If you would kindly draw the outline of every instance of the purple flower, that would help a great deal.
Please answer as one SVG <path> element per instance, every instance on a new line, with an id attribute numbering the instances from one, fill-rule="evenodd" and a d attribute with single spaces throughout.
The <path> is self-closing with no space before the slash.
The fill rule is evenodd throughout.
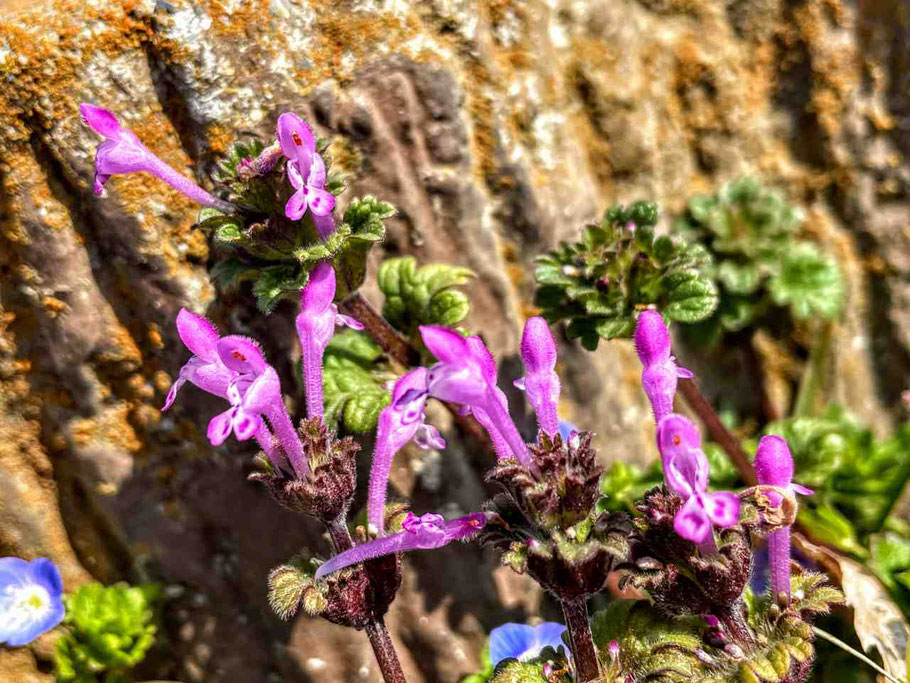
<path id="1" fill-rule="evenodd" d="M 333 302 L 336 289 L 336 278 L 334 269 L 329 262 L 321 262 L 311 272 L 308 281 L 301 294 L 301 310 L 296 319 L 296 326 L 301 345 L 303 372 L 306 395 L 308 417 L 321 417 L 324 413 L 322 370 L 324 352 L 332 337 L 336 325 L 345 325 L 361 331 L 364 327 L 352 318 L 338 313 L 337 307 Z"/>
<path id="2" fill-rule="evenodd" d="M 384 532 L 384 513 L 387 494 L 387 487 L 392 461 L 396 453 L 413 439 L 422 448 L 444 448 L 446 444 L 436 429 L 424 422 L 425 414 L 427 369 L 419 366 L 397 380 L 394 386 L 390 404 L 380 413 L 370 476 L 367 509 L 368 522 L 381 537 Z M 414 398 L 408 402 L 402 399 L 409 391 Z"/>
<path id="3" fill-rule="evenodd" d="M 787 490 L 792 494 L 813 495 L 812 490 L 792 482 L 794 467 L 792 456 L 785 440 L 777 435 L 766 435 L 761 438 L 756 451 L 754 463 L 758 481 L 761 486 L 772 486 Z M 768 547 L 772 596 L 776 599 L 783 593 L 789 602 L 790 597 L 790 525 L 771 531 L 768 537 Z M 771 505 L 779 506 L 783 501 L 782 495 L 772 491 L 767 494 Z"/>
<path id="4" fill-rule="evenodd" d="M 0 558 L 0 643 L 13 647 L 26 645 L 42 634 L 54 628 L 63 620 L 65 613 L 62 597 L 63 588 L 60 574 L 54 563 L 44 557 L 29 562 L 15 557 Z"/>
<path id="5" fill-rule="evenodd" d="M 534 468 L 527 448 L 509 414 L 507 406 L 496 385 L 496 366 L 492 356 L 479 337 L 463 337 L 455 331 L 440 326 L 420 326 L 423 342 L 439 362 L 430 369 L 427 379 L 427 392 L 436 398 L 464 406 L 477 416 L 482 426 L 486 421 L 494 444 L 500 436 L 509 449 L 511 457 L 515 457 L 524 466 Z"/>
<path id="6" fill-rule="evenodd" d="M 560 382 L 555 370 L 557 359 L 556 345 L 547 323 L 541 316 L 529 318 L 524 327 L 520 347 L 521 357 L 526 370 L 526 376 L 514 382 L 516 387 L 525 391 L 537 417 L 540 429 L 550 436 L 555 436 L 558 430 L 558 421 L 557 407 L 560 391 Z"/>
<path id="7" fill-rule="evenodd" d="M 671 354 L 671 348 L 669 331 L 664 323 L 661 315 L 657 311 L 646 310 L 639 315 L 634 336 L 635 348 L 643 365 L 642 386 L 652 406 L 656 422 L 660 422 L 662 418 L 673 411 L 673 401 L 676 391 L 678 378 L 690 378 L 694 375 L 688 370 L 677 366 L 674 358 Z"/>
<path id="8" fill-rule="evenodd" d="M 112 175 L 146 172 L 162 180 L 197 203 L 230 213 L 237 209 L 234 205 L 213 196 L 171 167 L 145 147 L 133 132 L 121 126 L 115 116 L 108 110 L 84 103 L 79 106 L 83 122 L 106 139 L 96 149 L 95 164 L 94 193 L 103 197 L 105 185 Z"/>
<path id="9" fill-rule="evenodd" d="M 230 402 L 232 407 L 210 420 L 206 434 L 213 445 L 220 446 L 233 431 L 239 441 L 255 438 L 275 467 L 281 469 L 283 462 L 275 443 L 276 437 L 297 476 L 305 476 L 309 469 L 303 457 L 302 446 L 284 407 L 277 373 L 265 360 L 257 344 L 248 338 L 237 336 L 220 337 L 214 325 L 203 317 L 182 309 L 177 318 L 177 329 L 182 341 L 194 354 L 181 369 L 177 380 L 172 386 L 162 410 L 168 410 L 173 404 L 179 390 L 187 381 Z"/>
<path id="10" fill-rule="evenodd" d="M 523 662 L 536 658 L 545 647 L 549 646 L 556 650 L 563 644 L 562 636 L 566 629 L 564 625 L 554 622 L 545 622 L 536 626 L 514 623 L 507 623 L 495 628 L 490 632 L 489 641 L 489 653 L 491 662 L 494 668 L 505 659 L 516 659 Z"/>
<path id="11" fill-rule="evenodd" d="M 318 579 L 348 566 L 381 556 L 399 552 L 422 549 L 435 549 L 446 545 L 452 541 L 468 539 L 480 531 L 486 524 L 486 515 L 482 513 L 474 513 L 448 521 L 438 514 L 425 514 L 419 517 L 409 513 L 402 526 L 403 531 L 369 541 L 336 555 L 319 567 L 315 575 Z"/>
<path id="12" fill-rule="evenodd" d="M 325 189 L 326 175 L 325 165 L 321 157 L 316 151 L 316 142 L 311 130 L 295 113 L 287 112 L 279 117 L 277 125 L 277 135 L 282 152 L 288 160 L 287 169 L 288 178 L 295 191 L 286 204 L 285 213 L 290 220 L 301 220 L 309 208 L 320 237 L 324 239 L 334 231 L 334 223 L 331 213 L 335 205 L 335 197 Z"/>
<path id="13" fill-rule="evenodd" d="M 683 416 L 671 413 L 662 419 L 658 425 L 658 443 L 667 487 L 686 501 L 674 518 L 674 529 L 681 537 L 702 545 L 706 552 L 714 547 L 712 531 L 713 526 L 727 527 L 736 524 L 739 518 L 740 502 L 736 495 L 730 492 L 708 493 L 707 489 L 709 465 L 701 446 L 700 434 L 694 424 Z"/>

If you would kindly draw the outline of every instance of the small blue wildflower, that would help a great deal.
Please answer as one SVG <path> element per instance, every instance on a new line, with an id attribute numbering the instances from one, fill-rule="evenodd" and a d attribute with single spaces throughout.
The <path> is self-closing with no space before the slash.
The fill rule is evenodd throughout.
<path id="1" fill-rule="evenodd" d="M 573 423 L 563 420 L 559 420 L 558 427 L 558 432 L 563 442 L 568 442 L 572 435 L 579 432 L 579 430 Z"/>
<path id="2" fill-rule="evenodd" d="M 506 659 L 512 658 L 525 661 L 535 658 L 545 646 L 550 646 L 556 649 L 563 644 L 562 635 L 566 629 L 564 625 L 554 622 L 545 622 L 535 627 L 516 623 L 507 623 L 493 629 L 490 634 L 489 641 L 489 652 L 491 661 L 494 667 Z"/>
<path id="3" fill-rule="evenodd" d="M 30 562 L 14 557 L 0 558 L 0 643 L 15 647 L 26 645 L 43 633 L 52 629 L 63 620 L 65 612 L 62 600 L 62 581 L 58 569 L 50 560 L 42 557 Z"/>

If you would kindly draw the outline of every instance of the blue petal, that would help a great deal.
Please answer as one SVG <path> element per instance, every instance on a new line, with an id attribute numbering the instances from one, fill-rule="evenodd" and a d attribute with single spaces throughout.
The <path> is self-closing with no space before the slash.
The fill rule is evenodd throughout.
<path id="1" fill-rule="evenodd" d="M 545 646 L 550 646 L 556 649 L 562 644 L 562 635 L 565 630 L 565 626 L 555 622 L 545 622 L 535 627 L 514 623 L 508 623 L 491 630 L 489 641 L 490 657 L 494 667 L 501 661 L 508 658 L 516 658 L 524 661 L 535 658 Z"/>
<path id="2" fill-rule="evenodd" d="M 558 424 L 558 431 L 563 441 L 563 442 L 567 442 L 573 433 L 578 432 L 578 428 L 573 424 L 567 421 L 560 420 Z"/>
<path id="3" fill-rule="evenodd" d="M 16 647 L 26 645 L 42 634 L 57 626 L 64 619 L 64 608 L 62 603 L 56 603 L 42 619 L 32 621 L 27 624 L 18 632 L 7 637 L 6 642 L 7 646 Z"/>
<path id="4" fill-rule="evenodd" d="M 522 624 L 512 623 L 507 623 L 492 629 L 489 639 L 489 650 L 491 662 L 495 668 L 503 659 L 516 658 L 525 653 L 534 642 L 534 627 Z"/>
<path id="5" fill-rule="evenodd" d="M 57 603 L 60 599 L 63 593 L 62 579 L 59 571 L 52 561 L 46 558 L 39 558 L 30 563 L 31 574 L 33 582 L 45 588 L 51 598 L 52 602 Z"/>
<path id="6" fill-rule="evenodd" d="M 28 582 L 29 563 L 19 558 L 13 557 L 4 557 L 0 559 L 0 589 L 10 585 L 18 585 Z"/>
<path id="7" fill-rule="evenodd" d="M 530 657 L 536 656 L 545 646 L 550 646 L 557 650 L 560 645 L 564 645 L 562 636 L 566 629 L 565 625 L 555 622 L 545 622 L 535 627 L 533 647 L 534 651 Z"/>

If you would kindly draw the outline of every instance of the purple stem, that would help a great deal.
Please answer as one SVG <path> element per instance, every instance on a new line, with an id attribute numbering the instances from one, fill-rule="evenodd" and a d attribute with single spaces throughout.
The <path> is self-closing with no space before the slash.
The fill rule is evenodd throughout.
<path id="1" fill-rule="evenodd" d="M 571 654 L 577 674 L 576 680 L 580 683 L 586 683 L 601 680 L 597 655 L 594 647 L 587 610 L 585 596 L 569 600 L 560 600 L 571 645 Z"/>
<path id="2" fill-rule="evenodd" d="M 234 204 L 218 199 L 158 158 L 154 157 L 155 161 L 153 174 L 180 192 L 201 205 L 230 213 L 236 212 L 237 208 Z"/>
<path id="3" fill-rule="evenodd" d="M 790 599 L 790 527 L 788 526 L 771 532 L 768 536 L 769 558 L 771 591 L 773 600 L 777 601 L 782 592 L 785 596 L 788 603 Z"/>
<path id="4" fill-rule="evenodd" d="M 306 478 L 310 472 L 310 468 L 303 455 L 302 443 L 284 407 L 279 400 L 268 407 L 266 415 L 275 436 L 281 444 L 295 473 L 298 478 Z"/>

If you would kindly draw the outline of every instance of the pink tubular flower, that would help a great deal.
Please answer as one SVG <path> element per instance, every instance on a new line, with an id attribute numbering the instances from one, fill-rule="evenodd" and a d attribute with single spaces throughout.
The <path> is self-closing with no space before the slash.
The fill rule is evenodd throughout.
<path id="1" fill-rule="evenodd" d="M 441 515 L 429 513 L 418 517 L 409 513 L 403 524 L 403 531 L 358 545 L 335 556 L 319 567 L 315 575 L 318 579 L 348 566 L 388 554 L 420 549 L 433 549 L 442 547 L 455 540 L 465 540 L 479 532 L 486 525 L 486 515 L 482 513 L 472 513 L 447 522 Z"/>
<path id="2" fill-rule="evenodd" d="M 643 365 L 642 386 L 652 406 L 656 422 L 660 422 L 662 418 L 673 411 L 673 402 L 679 378 L 691 378 L 692 374 L 689 370 L 677 366 L 671 351 L 670 334 L 659 312 L 652 310 L 646 310 L 639 315 L 634 336 L 635 348 Z"/>
<path id="3" fill-rule="evenodd" d="M 455 331 L 439 326 L 420 326 L 420 332 L 425 345 L 439 362 L 430 369 L 427 379 L 427 393 L 439 399 L 465 406 L 478 416 L 480 411 L 488 422 L 508 445 L 511 453 L 522 465 L 533 468 L 534 464 L 526 446 L 499 395 L 496 383 L 496 367 L 491 355 L 479 337 L 463 337 Z M 490 431 L 495 444 L 497 435 Z"/>
<path id="4" fill-rule="evenodd" d="M 305 386 L 308 417 L 322 417 L 324 412 L 322 367 L 324 352 L 332 337 L 336 325 L 345 325 L 357 330 L 362 330 L 363 326 L 351 317 L 338 313 L 338 308 L 333 302 L 336 289 L 336 275 L 330 262 L 321 262 L 311 272 L 307 283 L 301 293 L 301 311 L 295 320 L 302 351 L 303 374 Z"/>
<path id="5" fill-rule="evenodd" d="M 419 366 L 398 379 L 394 387 L 390 404 L 380 413 L 370 476 L 367 509 L 368 524 L 375 528 L 380 537 L 384 532 L 384 517 L 388 480 L 392 462 L 396 453 L 413 439 L 421 448 L 444 448 L 446 444 L 436 429 L 424 422 L 425 414 L 424 410 L 427 394 L 420 391 L 426 386 L 427 369 Z M 411 401 L 402 400 L 406 393 L 415 392 Z"/>
<path id="6" fill-rule="evenodd" d="M 197 203 L 226 212 L 232 212 L 237 209 L 234 205 L 213 196 L 171 167 L 145 147 L 133 132 L 121 126 L 115 116 L 109 110 L 84 103 L 79 106 L 83 122 L 106 139 L 96 149 L 95 164 L 94 193 L 99 196 L 104 196 L 104 186 L 112 175 L 146 172 L 162 180 Z"/>
<path id="7" fill-rule="evenodd" d="M 773 435 L 765 435 L 759 442 L 754 462 L 759 485 L 779 487 L 795 494 L 812 495 L 812 490 L 792 482 L 794 467 L 792 456 L 784 438 Z M 790 527 L 786 526 L 771 532 L 768 536 L 771 589 L 774 600 L 783 593 L 790 600 Z M 772 504 L 779 505 L 784 501 L 777 492 L 769 492 L 768 497 Z"/>
<path id="8" fill-rule="evenodd" d="M 740 502 L 736 495 L 730 492 L 707 493 L 709 466 L 701 445 L 700 435 L 694 424 L 683 416 L 671 413 L 662 419 L 658 426 L 658 440 L 667 488 L 678 495 L 686 501 L 674 518 L 674 529 L 681 537 L 699 544 L 705 554 L 716 550 L 713 540 L 712 526 L 725 527 L 735 525 L 739 518 Z"/>
<path id="9" fill-rule="evenodd" d="M 559 424 L 557 407 L 560 391 L 560 382 L 555 370 L 557 359 L 556 345 L 547 323 L 542 317 L 537 316 L 527 320 L 524 327 L 520 348 L 522 361 L 526 369 L 526 376 L 514 382 L 516 387 L 525 391 L 537 417 L 540 428 L 551 437 L 557 433 Z"/>
<path id="10" fill-rule="evenodd" d="M 290 220 L 301 220 L 309 208 L 319 235 L 324 239 L 334 231 L 334 223 L 331 213 L 335 205 L 335 197 L 325 189 L 326 175 L 325 165 L 321 157 L 316 151 L 316 142 L 311 130 L 303 120 L 291 112 L 286 112 L 279 117 L 277 125 L 277 135 L 282 152 L 288 160 L 287 169 L 288 178 L 295 191 L 286 204 L 285 213 Z"/>
<path id="11" fill-rule="evenodd" d="M 181 369 L 177 379 L 172 386 L 162 410 L 166 411 L 172 406 L 179 390 L 187 381 L 230 402 L 232 407 L 210 420 L 206 435 L 214 446 L 221 445 L 233 431 L 239 441 L 255 438 L 277 470 L 284 464 L 275 444 L 276 436 L 297 476 L 305 476 L 309 468 L 303 457 L 301 444 L 283 404 L 278 376 L 274 369 L 266 363 L 258 346 L 252 340 L 237 336 L 220 337 L 214 325 L 205 318 L 182 308 L 177 318 L 177 329 L 182 341 L 194 354 Z"/>

